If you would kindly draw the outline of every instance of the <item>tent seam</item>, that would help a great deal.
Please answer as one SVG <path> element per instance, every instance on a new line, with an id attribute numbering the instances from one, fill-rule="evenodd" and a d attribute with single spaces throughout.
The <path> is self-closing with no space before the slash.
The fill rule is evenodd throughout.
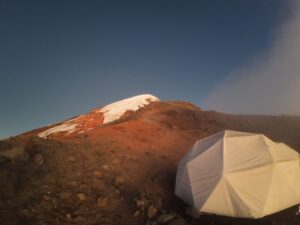
<path id="1" fill-rule="evenodd" d="M 243 200 L 243 199 L 231 184 L 227 179 L 225 175 L 224 177 L 227 183 L 232 189 L 234 192 L 239 198 L 242 203 L 243 201 L 243 203 L 248 209 L 251 216 L 254 217 L 254 215 L 253 215 L 250 207 L 248 207 L 250 206 L 246 204 Z"/>
<path id="2" fill-rule="evenodd" d="M 264 215 L 266 213 L 265 209 L 266 211 L 266 205 L 267 207 L 268 200 L 270 196 L 270 192 L 273 180 L 274 174 L 274 170 L 275 164 L 273 163 L 272 175 L 271 178 L 269 187 L 267 195 L 265 204 L 263 210 Z"/>
<path id="3" fill-rule="evenodd" d="M 202 156 L 200 155 L 204 155 L 202 154 L 206 152 L 209 150 L 215 145 L 219 142 L 221 141 L 219 139 L 218 141 L 214 143 L 210 146 L 208 147 L 210 148 L 208 148 L 203 152 L 200 154 L 196 156 L 191 160 L 186 163 L 186 167 L 187 166 L 195 160 L 200 158 Z M 194 168 L 196 168 L 195 166 Z"/>

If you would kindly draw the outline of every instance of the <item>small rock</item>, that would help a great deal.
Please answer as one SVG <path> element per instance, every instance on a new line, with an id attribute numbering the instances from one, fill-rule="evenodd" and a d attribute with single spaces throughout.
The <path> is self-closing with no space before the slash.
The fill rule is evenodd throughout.
<path id="1" fill-rule="evenodd" d="M 161 197 L 157 197 L 155 198 L 154 199 L 153 204 L 158 210 L 162 208 L 162 198 Z"/>
<path id="2" fill-rule="evenodd" d="M 147 210 L 147 216 L 149 219 L 153 218 L 156 214 L 157 213 L 157 209 L 152 205 L 148 207 Z"/>
<path id="3" fill-rule="evenodd" d="M 201 213 L 196 208 L 192 207 L 188 207 L 185 212 L 186 214 L 187 215 L 193 218 L 194 219 L 199 219 L 201 215 Z"/>
<path id="4" fill-rule="evenodd" d="M 140 215 L 141 212 L 138 210 L 137 209 L 134 213 L 134 215 L 136 218 L 139 214 Z"/>
<path id="5" fill-rule="evenodd" d="M 104 182 L 105 181 L 103 181 L 99 179 L 92 179 L 90 182 L 90 187 L 93 191 L 98 192 L 102 192 L 107 187 Z"/>
<path id="6" fill-rule="evenodd" d="M 296 210 L 296 215 L 299 216 L 300 216 L 300 205 L 297 211 Z"/>
<path id="7" fill-rule="evenodd" d="M 81 173 L 80 172 L 76 172 L 76 176 L 81 177 Z"/>
<path id="8" fill-rule="evenodd" d="M 117 165 L 118 165 L 122 162 L 118 159 L 114 159 L 112 162 L 112 164 Z"/>
<path id="9" fill-rule="evenodd" d="M 44 163 L 44 159 L 42 154 L 39 153 L 35 155 L 33 161 L 34 159 L 35 164 L 39 165 L 43 165 Z"/>
<path id="10" fill-rule="evenodd" d="M 75 181 L 70 181 L 69 183 L 68 181 L 68 186 L 72 188 L 78 187 L 79 186 L 79 182 Z"/>
<path id="11" fill-rule="evenodd" d="M 65 200 L 71 198 L 71 193 L 65 192 L 61 192 L 60 194 L 59 192 L 59 197 L 61 200 Z"/>
<path id="12" fill-rule="evenodd" d="M 108 202 L 108 198 L 106 197 L 101 197 L 97 199 L 97 203 L 100 208 L 102 208 L 106 207 L 106 206 Z"/>
<path id="13" fill-rule="evenodd" d="M 36 212 L 37 214 L 37 210 L 33 208 L 30 208 L 31 212 L 35 214 Z"/>
<path id="14" fill-rule="evenodd" d="M 89 186 L 89 184 L 85 183 L 81 184 L 79 184 L 79 188 L 82 189 L 87 189 Z"/>
<path id="15" fill-rule="evenodd" d="M 141 199 L 136 199 L 135 202 L 137 207 L 140 208 L 144 208 L 145 206 L 145 200 Z"/>
<path id="16" fill-rule="evenodd" d="M 69 156 L 68 159 L 69 162 L 76 162 L 76 158 L 73 156 Z"/>
<path id="17" fill-rule="evenodd" d="M 86 199 L 86 197 L 84 193 L 78 193 L 77 196 L 80 201 L 85 201 Z"/>
<path id="18" fill-rule="evenodd" d="M 140 189 L 139 191 L 139 195 L 140 199 L 142 199 L 146 198 L 147 194 L 147 190 L 145 189 Z"/>
<path id="19" fill-rule="evenodd" d="M 115 179 L 115 185 L 118 186 L 123 184 L 125 180 L 123 176 L 119 175 L 120 176 L 116 176 Z"/>
<path id="20" fill-rule="evenodd" d="M 69 213 L 67 213 L 66 216 L 67 219 L 71 219 L 72 217 L 73 216 Z"/>
<path id="21" fill-rule="evenodd" d="M 102 167 L 103 169 L 108 171 L 110 168 L 108 165 L 103 165 Z"/>
<path id="22" fill-rule="evenodd" d="M 43 199 L 47 201 L 50 201 L 51 200 L 50 196 L 46 195 L 43 195 Z"/>
<path id="23" fill-rule="evenodd" d="M 93 175 L 98 178 L 102 178 L 102 173 L 99 171 L 93 171 Z"/>
<path id="24" fill-rule="evenodd" d="M 74 220 L 73 218 L 73 222 L 76 224 L 80 224 L 81 225 L 85 223 L 86 221 L 83 217 L 77 216 Z"/>
<path id="25" fill-rule="evenodd" d="M 134 156 L 127 156 L 126 159 L 129 160 L 134 161 L 138 160 L 138 158 Z"/>
<path id="26" fill-rule="evenodd" d="M 167 224 L 172 221 L 176 219 L 176 215 L 172 214 L 165 214 L 161 215 L 158 219 L 158 222 L 161 224 Z"/>

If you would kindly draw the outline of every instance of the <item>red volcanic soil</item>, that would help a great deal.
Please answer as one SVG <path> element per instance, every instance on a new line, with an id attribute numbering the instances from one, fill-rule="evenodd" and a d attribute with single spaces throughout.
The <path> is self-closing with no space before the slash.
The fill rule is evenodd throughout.
<path id="1" fill-rule="evenodd" d="M 119 120 L 107 125 L 98 125 L 92 114 L 88 117 L 91 123 L 84 123 L 94 128 L 83 133 L 61 134 L 54 135 L 47 139 L 35 137 L 43 128 L 9 139 L 0 142 L 0 154 L 8 150 L 20 148 L 22 153 L 10 158 L 0 156 L 0 211 L 1 225 L 24 224 L 40 225 L 73 224 L 87 225 L 106 224 L 170 224 L 174 225 L 184 224 L 269 225 L 300 225 L 300 218 L 296 214 L 296 206 L 279 213 L 258 220 L 240 219 L 209 215 L 201 215 L 198 219 L 186 213 L 187 206 L 174 195 L 174 188 L 177 163 L 189 149 L 195 141 L 225 129 L 264 133 L 273 140 L 284 142 L 299 151 L 300 147 L 300 117 L 280 116 L 249 116 L 231 115 L 214 112 L 203 111 L 189 103 L 179 102 L 155 102 L 135 113 L 129 113 Z"/>

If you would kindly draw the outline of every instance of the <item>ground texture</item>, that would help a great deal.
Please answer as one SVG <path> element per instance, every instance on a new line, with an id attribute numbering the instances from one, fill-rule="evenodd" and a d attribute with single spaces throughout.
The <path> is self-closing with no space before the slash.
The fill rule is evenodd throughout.
<path id="1" fill-rule="evenodd" d="M 45 139 L 36 137 L 38 133 L 49 128 L 42 128 L 0 142 L 0 225 L 48 225 L 69 224 L 92 225 L 118 224 L 123 225 L 147 224 L 156 225 L 160 224 L 181 225 L 187 224 L 224 225 L 300 225 L 300 217 L 297 213 L 298 206 L 293 207 L 276 214 L 257 220 L 231 218 L 211 215 L 199 215 L 186 205 L 174 195 L 174 189 L 177 163 L 189 149 L 195 141 L 225 129 L 263 133 L 275 141 L 281 141 L 300 151 L 300 117 L 280 116 L 245 116 L 224 114 L 211 111 L 203 111 L 189 103 L 181 102 L 155 102 L 135 113 L 129 113 L 118 121 L 111 124 L 102 125 L 83 133 L 66 136 L 62 134 Z"/>

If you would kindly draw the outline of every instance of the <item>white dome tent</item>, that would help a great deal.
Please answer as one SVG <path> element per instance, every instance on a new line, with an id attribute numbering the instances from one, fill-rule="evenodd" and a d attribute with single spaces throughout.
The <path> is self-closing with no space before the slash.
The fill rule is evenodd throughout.
<path id="1" fill-rule="evenodd" d="M 203 212 L 234 217 L 253 218 L 260 218 L 300 203 L 300 162 L 299 153 L 282 143 L 277 143 L 272 141 L 262 134 L 246 133 L 227 130 L 216 134 L 208 138 L 198 141 L 179 163 L 177 171 L 175 194 L 188 204 Z"/>

